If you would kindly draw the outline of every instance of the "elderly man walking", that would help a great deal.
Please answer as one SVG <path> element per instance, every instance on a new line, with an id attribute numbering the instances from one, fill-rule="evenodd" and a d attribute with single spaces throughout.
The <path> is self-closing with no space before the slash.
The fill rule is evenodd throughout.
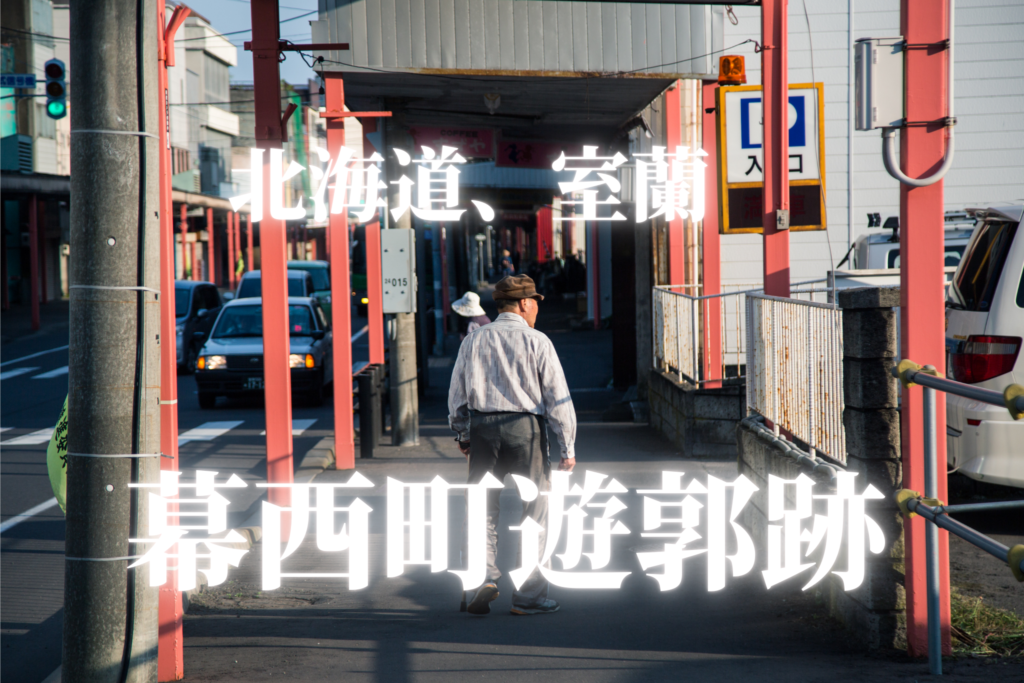
<path id="1" fill-rule="evenodd" d="M 458 435 L 459 448 L 468 459 L 469 483 L 479 483 L 488 472 L 501 481 L 509 473 L 530 478 L 542 492 L 550 490 L 548 426 L 554 435 L 561 458 L 558 470 L 571 471 L 575 464 L 574 450 L 576 417 L 561 365 L 549 337 L 534 329 L 540 296 L 530 276 L 507 276 L 497 284 L 493 295 L 499 314 L 495 321 L 470 333 L 463 342 L 453 371 L 449 394 L 450 426 Z M 488 491 L 487 513 L 487 582 L 476 591 L 467 608 L 471 614 L 489 614 L 489 603 L 498 597 L 497 581 L 501 574 L 496 565 L 500 489 Z M 548 583 L 537 568 L 513 595 L 511 613 L 518 615 L 553 613 L 560 608 L 556 601 L 547 597 Z M 548 497 L 540 494 L 535 500 L 524 503 L 524 518 L 530 516 L 546 531 Z M 542 532 L 540 547 L 544 548 L 545 538 Z"/>

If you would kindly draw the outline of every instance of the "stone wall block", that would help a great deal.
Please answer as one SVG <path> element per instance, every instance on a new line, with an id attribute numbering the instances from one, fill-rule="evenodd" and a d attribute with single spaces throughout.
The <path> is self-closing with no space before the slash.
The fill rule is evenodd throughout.
<path id="1" fill-rule="evenodd" d="M 846 406 L 861 409 L 897 408 L 897 383 L 890 373 L 893 363 L 892 359 L 877 359 L 871 360 L 844 358 L 843 364 L 844 372 L 844 400 Z"/>
<path id="2" fill-rule="evenodd" d="M 872 410 L 853 408 L 847 405 L 843 416 L 848 455 L 866 459 L 881 459 L 896 460 L 900 459 L 900 431 L 899 412 L 894 408 L 884 408 Z"/>
<path id="3" fill-rule="evenodd" d="M 728 420 L 737 421 L 746 417 L 746 403 L 745 394 L 740 394 L 733 392 L 721 394 L 713 394 L 708 390 L 693 392 L 693 416 L 697 418 Z"/>
<path id="4" fill-rule="evenodd" d="M 850 455 L 847 462 L 847 471 L 857 473 L 856 488 L 859 492 L 869 484 L 875 486 L 887 499 L 891 506 L 896 506 L 892 499 L 892 494 L 902 488 L 902 464 L 900 460 L 863 459 Z"/>
<path id="5" fill-rule="evenodd" d="M 892 309 L 867 309 L 863 310 L 844 310 L 843 317 L 844 356 L 848 358 L 870 359 L 879 358 L 896 358 L 898 354 L 896 334 L 896 312 Z"/>
<path id="6" fill-rule="evenodd" d="M 868 287 L 841 289 L 837 293 L 837 302 L 840 308 L 847 309 L 863 309 L 896 308 L 901 306 L 900 289 L 897 285 L 890 287 Z"/>

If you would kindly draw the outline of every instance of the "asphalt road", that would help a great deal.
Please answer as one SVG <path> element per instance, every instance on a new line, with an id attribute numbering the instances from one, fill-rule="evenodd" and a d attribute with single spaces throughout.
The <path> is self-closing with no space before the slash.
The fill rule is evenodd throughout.
<path id="1" fill-rule="evenodd" d="M 61 654 L 65 525 L 62 512 L 55 504 L 18 522 L 16 517 L 54 500 L 46 469 L 45 454 L 49 438 L 46 430 L 53 430 L 67 393 L 68 327 L 59 323 L 46 326 L 40 332 L 6 341 L 0 354 L 0 393 L 0 521 L 3 525 L 0 548 L 0 680 L 24 683 L 40 682 L 60 665 Z M 178 376 L 179 438 L 191 439 L 179 447 L 181 470 L 212 469 L 227 475 L 237 474 L 248 482 L 265 480 L 264 436 L 265 418 L 262 401 L 219 401 L 216 409 L 205 411 L 199 408 L 193 376 Z M 322 407 L 296 405 L 293 410 L 293 441 L 296 461 L 323 437 L 333 435 L 333 406 L 329 396 Z M 251 487 L 243 497 L 234 496 L 228 525 L 238 527 L 257 508 L 259 491 Z M 368 359 L 368 337 L 364 333 L 353 344 L 354 362 Z M 366 324 L 366 319 L 355 319 L 351 329 L 357 334 Z M 210 422 L 225 423 L 211 428 Z"/>

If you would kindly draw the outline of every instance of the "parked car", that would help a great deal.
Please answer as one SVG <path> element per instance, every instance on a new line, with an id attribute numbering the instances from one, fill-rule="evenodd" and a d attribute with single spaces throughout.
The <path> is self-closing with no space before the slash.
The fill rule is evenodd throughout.
<path id="1" fill-rule="evenodd" d="M 330 267 L 328 261 L 318 260 L 308 260 L 304 261 L 287 261 L 288 271 L 302 271 L 310 273 L 313 283 L 314 295 L 318 298 L 329 323 L 331 319 L 332 309 Z"/>
<path id="2" fill-rule="evenodd" d="M 973 211 L 979 220 L 949 289 L 946 302 L 946 323 L 947 371 L 951 379 L 1002 392 L 1009 384 L 1024 384 L 1024 360 L 1020 351 L 1024 334 L 1024 231 L 1021 227 L 1024 205 L 1019 204 Z M 1007 486 L 1024 487 L 1024 421 L 1014 421 L 1005 409 L 948 394 L 947 399 L 947 458 L 950 465 L 969 478 Z"/>
<path id="3" fill-rule="evenodd" d="M 313 278 L 308 272 L 288 269 L 287 274 L 289 297 L 313 297 L 315 291 Z M 236 296 L 237 299 L 250 298 L 260 298 L 262 294 L 262 278 L 260 269 L 245 273 L 239 283 Z"/>
<path id="4" fill-rule="evenodd" d="M 214 408 L 217 396 L 237 397 L 262 395 L 264 390 L 262 298 L 247 297 L 232 301 L 225 305 L 198 357 L 196 375 L 199 404 L 202 409 Z M 292 398 L 302 397 L 314 405 L 322 403 L 324 383 L 332 376 L 332 334 L 321 306 L 315 297 L 288 297 Z"/>
<path id="5" fill-rule="evenodd" d="M 869 228 L 892 229 L 892 234 L 868 233 L 856 238 L 853 248 L 853 268 L 877 270 L 882 269 L 898 269 L 900 265 L 899 218 L 891 215 L 882 223 L 879 214 L 869 214 Z M 947 212 L 944 216 L 945 267 L 954 267 L 958 265 L 972 234 L 975 218 L 964 212 Z"/>
<path id="6" fill-rule="evenodd" d="M 217 289 L 212 283 L 206 282 L 181 280 L 175 282 L 175 304 L 177 363 L 179 371 L 189 374 L 194 371 L 199 349 L 208 337 L 213 324 L 222 307 L 222 299 Z"/>

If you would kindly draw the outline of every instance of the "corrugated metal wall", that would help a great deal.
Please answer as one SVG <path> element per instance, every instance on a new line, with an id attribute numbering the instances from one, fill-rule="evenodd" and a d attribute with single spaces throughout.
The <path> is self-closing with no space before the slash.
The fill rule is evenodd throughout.
<path id="1" fill-rule="evenodd" d="M 690 75 L 717 77 L 718 54 L 711 54 L 722 47 L 724 8 L 699 5 L 678 5 L 572 2 L 552 0 L 319 0 L 319 22 L 312 22 L 314 42 L 348 42 L 351 51 L 323 53 L 325 59 L 345 63 L 327 65 L 344 71 L 345 65 L 390 69 L 439 69 L 467 71 L 606 73 L 639 72 L 681 77 Z"/>

